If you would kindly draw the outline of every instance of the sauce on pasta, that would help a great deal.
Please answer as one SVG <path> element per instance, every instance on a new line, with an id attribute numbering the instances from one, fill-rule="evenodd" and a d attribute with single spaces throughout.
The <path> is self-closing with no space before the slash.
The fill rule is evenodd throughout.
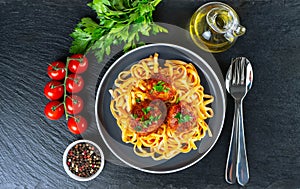
<path id="1" fill-rule="evenodd" d="M 122 132 L 122 138 L 123 142 L 133 144 L 133 150 L 138 156 L 147 157 L 151 157 L 155 160 L 169 159 L 180 153 L 188 153 L 189 151 L 197 149 L 196 142 L 200 140 L 207 134 L 211 137 L 211 133 L 205 120 L 213 116 L 213 109 L 207 105 L 213 102 L 213 96 L 204 93 L 204 89 L 200 82 L 200 78 L 195 68 L 191 63 L 187 63 L 179 60 L 166 60 L 161 67 L 158 62 L 158 54 L 156 53 L 152 56 L 141 60 L 129 69 L 120 73 L 115 81 L 115 88 L 109 91 L 112 97 L 110 105 L 110 109 L 113 115 L 116 119 L 118 125 Z"/>

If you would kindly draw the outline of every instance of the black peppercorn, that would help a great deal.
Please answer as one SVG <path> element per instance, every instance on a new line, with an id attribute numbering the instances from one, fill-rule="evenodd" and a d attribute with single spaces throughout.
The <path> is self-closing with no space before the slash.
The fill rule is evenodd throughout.
<path id="1" fill-rule="evenodd" d="M 99 170 L 101 162 L 101 158 L 100 153 L 97 148 L 94 148 L 94 146 L 90 144 L 86 143 L 79 143 L 72 147 L 68 153 L 66 162 L 68 166 L 70 171 L 74 174 L 81 177 L 89 177 L 96 173 Z"/>

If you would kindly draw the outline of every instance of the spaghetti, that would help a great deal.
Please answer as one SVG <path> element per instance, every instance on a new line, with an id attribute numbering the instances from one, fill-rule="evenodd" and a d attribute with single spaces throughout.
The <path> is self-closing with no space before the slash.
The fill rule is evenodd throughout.
<path id="1" fill-rule="evenodd" d="M 153 56 L 141 60 L 129 69 L 120 73 L 115 81 L 115 88 L 109 91 L 112 97 L 110 107 L 112 114 L 116 119 L 118 125 L 122 132 L 122 140 L 126 143 L 130 143 L 134 145 L 133 149 L 136 154 L 143 157 L 151 157 L 155 160 L 169 159 L 180 153 L 187 153 L 198 148 L 195 143 L 200 140 L 207 134 L 212 135 L 208 126 L 205 120 L 213 116 L 213 112 L 212 108 L 207 106 L 214 101 L 213 96 L 204 93 L 204 88 L 200 83 L 200 79 L 196 69 L 191 63 L 187 63 L 179 60 L 166 60 L 162 68 L 158 62 L 158 55 L 156 52 Z"/>

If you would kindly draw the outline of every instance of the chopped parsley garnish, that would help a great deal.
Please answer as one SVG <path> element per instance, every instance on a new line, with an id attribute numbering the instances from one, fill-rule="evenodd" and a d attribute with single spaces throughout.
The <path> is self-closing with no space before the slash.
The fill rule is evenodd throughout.
<path id="1" fill-rule="evenodd" d="M 180 98 L 177 98 L 175 103 L 178 104 L 180 102 Z"/>
<path id="2" fill-rule="evenodd" d="M 158 85 L 162 85 L 166 83 L 165 82 L 160 80 L 160 81 L 157 82 Z"/>
<path id="3" fill-rule="evenodd" d="M 138 132 L 142 130 L 142 127 L 139 125 L 134 128 L 136 132 L 137 130 Z"/>
<path id="4" fill-rule="evenodd" d="M 136 114 L 131 114 L 131 117 L 135 119 L 139 118 L 138 117 L 138 115 Z"/>
<path id="5" fill-rule="evenodd" d="M 169 88 L 165 88 L 164 87 L 163 92 L 167 93 L 170 89 Z"/>
<path id="6" fill-rule="evenodd" d="M 156 116 L 154 117 L 155 116 L 150 116 L 150 118 L 149 119 L 154 122 L 158 121 L 161 117 L 161 115 Z"/>
<path id="7" fill-rule="evenodd" d="M 153 90 L 157 91 L 158 92 L 165 92 L 165 93 L 169 91 L 170 89 L 164 86 L 162 86 L 166 83 L 163 81 L 159 81 L 153 86 Z"/>
<path id="8" fill-rule="evenodd" d="M 181 124 L 179 123 L 184 123 L 190 121 L 191 120 L 191 116 L 189 115 L 184 115 L 180 113 L 177 113 L 175 117 L 173 117 L 178 119 L 178 123 Z"/>
<path id="9" fill-rule="evenodd" d="M 141 101 L 141 99 L 139 98 L 134 99 L 136 100 L 136 103 L 140 103 Z"/>
<path id="10" fill-rule="evenodd" d="M 153 123 L 151 122 L 156 122 L 160 119 L 161 115 L 155 116 L 153 116 L 151 115 L 148 120 L 144 120 L 146 121 L 141 120 L 144 121 L 142 123 L 143 127 L 146 128 L 150 125 Z"/>
<path id="11" fill-rule="evenodd" d="M 142 122 L 142 126 L 145 128 L 147 128 L 150 124 L 151 126 L 151 122 L 152 123 L 150 119 L 148 120 L 144 120 L 146 121 Z"/>
<path id="12" fill-rule="evenodd" d="M 142 110 L 145 115 L 149 113 L 150 112 L 152 108 L 149 106 L 145 108 L 142 108 Z"/>
<path id="13" fill-rule="evenodd" d="M 161 117 L 161 115 L 156 116 L 152 116 L 152 115 L 148 118 L 150 119 L 145 120 L 144 116 L 142 116 L 140 123 L 142 125 L 139 125 L 134 128 L 136 131 L 140 131 L 144 128 L 148 128 L 153 122 L 157 122 Z"/>

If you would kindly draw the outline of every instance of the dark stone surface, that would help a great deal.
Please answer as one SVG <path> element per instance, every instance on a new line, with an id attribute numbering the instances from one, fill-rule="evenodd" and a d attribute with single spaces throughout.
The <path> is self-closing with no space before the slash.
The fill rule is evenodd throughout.
<path id="1" fill-rule="evenodd" d="M 93 15 L 93 11 L 85 4 L 89 1 L 67 0 L 0 0 L 0 135 L 0 144 L 1 148 L 0 159 L 0 188 L 171 188 L 238 188 L 238 186 L 230 186 L 224 180 L 224 170 L 230 136 L 233 113 L 233 100 L 228 95 L 228 104 L 226 118 L 221 136 L 216 145 L 206 157 L 194 166 L 178 173 L 163 175 L 156 175 L 144 173 L 137 170 L 107 162 L 103 172 L 93 181 L 81 183 L 73 180 L 65 174 L 62 164 L 62 155 L 68 144 L 80 137 L 71 134 L 66 126 L 65 120 L 53 121 L 46 119 L 43 113 L 44 106 L 48 101 L 43 95 L 43 87 L 49 80 L 45 71 L 48 63 L 58 59 L 63 59 L 67 57 L 71 41 L 69 35 L 80 18 Z M 264 0 L 226 1 L 238 12 L 242 23 L 247 29 L 246 35 L 241 37 L 231 49 L 223 53 L 215 54 L 224 75 L 229 66 L 230 59 L 237 56 L 246 56 L 251 60 L 254 71 L 254 85 L 244 101 L 244 116 L 250 172 L 250 181 L 247 188 L 300 188 L 300 182 L 300 114 L 299 110 L 300 106 L 300 32 L 300 3 L 296 0 L 282 0 L 278 1 Z M 159 6 L 154 16 L 156 21 L 165 22 L 186 28 L 190 17 L 195 10 L 206 1 L 178 0 L 164 0 Z M 95 125 L 91 125 L 91 130 L 95 131 Z"/>

